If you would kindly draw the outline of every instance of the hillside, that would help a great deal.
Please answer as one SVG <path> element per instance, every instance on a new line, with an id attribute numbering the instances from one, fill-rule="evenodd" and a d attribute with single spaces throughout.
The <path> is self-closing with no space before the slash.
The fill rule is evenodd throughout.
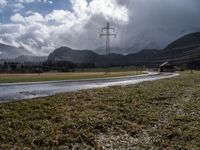
<path id="1" fill-rule="evenodd" d="M 127 60 L 134 59 L 138 64 L 149 65 L 149 64 L 157 66 L 162 63 L 166 61 L 172 61 L 177 65 L 181 65 L 185 64 L 190 66 L 195 63 L 194 67 L 195 65 L 198 69 L 200 66 L 199 64 L 200 60 L 200 32 L 196 32 L 198 33 L 192 33 L 179 38 L 172 42 L 162 50 L 144 50 L 135 54 L 128 55 L 127 58 L 128 56 Z"/>
<path id="2" fill-rule="evenodd" d="M 22 55 L 20 56 L 19 56 L 12 61 L 14 61 L 23 63 L 24 62 L 42 62 L 46 61 L 48 57 L 46 56 L 34 56 Z"/>
<path id="3" fill-rule="evenodd" d="M 112 65 L 139 65 L 154 66 L 158 66 L 162 63 L 166 61 L 172 61 L 176 64 L 178 65 L 195 63 L 200 61 L 200 32 L 196 33 L 193 33 L 182 37 L 169 44 L 166 48 L 162 50 L 150 49 L 146 49 L 141 51 L 137 53 L 125 55 L 111 53 L 109 57 L 110 63 Z M 107 59 L 105 55 L 100 55 L 89 50 L 74 50 L 70 48 L 64 47 L 57 49 L 49 55 L 48 60 L 59 61 L 59 60 L 66 61 L 70 61 L 76 63 L 92 63 L 96 65 L 97 66 L 103 66 L 107 64 Z"/>
<path id="4" fill-rule="evenodd" d="M 31 55 L 33 54 L 24 48 L 22 47 L 17 48 L 17 47 L 7 45 L 0 43 L 0 59 L 12 59 L 17 57 L 21 55 Z"/>
<path id="5" fill-rule="evenodd" d="M 120 54 L 125 55 L 129 53 L 128 51 L 130 50 L 118 47 L 111 47 L 110 50 L 111 53 Z M 105 55 L 106 53 L 105 47 L 101 47 L 99 48 L 98 48 L 94 50 L 91 50 L 94 52 L 100 55 Z"/>
<path id="6" fill-rule="evenodd" d="M 200 60 L 200 32 L 196 32 L 198 33 L 192 33 L 184 36 L 176 40 L 167 46 L 162 52 L 160 56 L 161 59 L 165 59 L 172 60 L 177 64 L 186 64 L 190 63 L 199 62 Z"/>
<path id="7" fill-rule="evenodd" d="M 70 61 L 74 63 L 92 63 L 96 65 L 94 66 L 102 66 L 100 67 L 107 65 L 108 60 L 107 59 L 106 55 L 100 55 L 89 50 L 74 50 L 70 48 L 66 47 L 62 47 L 62 48 L 57 49 L 49 55 L 48 60 L 49 61 Z M 140 64 L 140 63 L 145 61 L 146 62 L 152 59 L 160 53 L 160 50 L 144 50 L 142 51 L 134 54 L 124 55 L 112 53 L 109 56 L 109 61 L 110 65 L 115 66 L 120 66 Z"/>
<path id="8" fill-rule="evenodd" d="M 87 63 L 94 62 L 95 60 L 99 55 L 91 51 L 85 50 L 84 51 L 78 50 L 73 50 L 70 48 L 66 47 L 63 47 L 56 49 L 54 52 L 49 55 L 48 60 L 53 61 L 60 61 L 64 60 L 69 61 L 76 63 L 84 63 L 82 62 Z"/>
<path id="9" fill-rule="evenodd" d="M 57 49 L 49 55 L 48 60 L 49 61 L 69 61 L 75 63 L 91 63 L 96 65 L 94 66 L 105 66 L 107 63 L 107 59 L 105 55 L 100 55 L 92 51 L 88 50 L 74 50 L 70 48 L 66 47 L 62 47 Z M 114 54 L 110 54 L 110 63 L 113 64 L 119 64 L 115 62 L 119 62 L 120 63 L 122 61 L 123 55 L 112 53 Z"/>
<path id="10" fill-rule="evenodd" d="M 195 32 L 197 33 L 192 33 L 179 38 L 179 39 L 176 40 L 167 46 L 165 49 L 183 48 L 188 47 L 199 46 L 200 44 L 200 32 Z"/>

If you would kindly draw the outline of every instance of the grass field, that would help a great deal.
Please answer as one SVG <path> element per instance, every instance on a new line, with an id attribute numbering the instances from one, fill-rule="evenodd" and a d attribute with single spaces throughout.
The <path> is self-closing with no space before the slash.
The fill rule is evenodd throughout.
<path id="1" fill-rule="evenodd" d="M 113 72 L 121 72 L 124 71 L 122 72 L 131 71 L 138 71 L 145 70 L 145 68 L 143 67 L 130 66 L 128 67 L 112 67 L 109 69 Z M 85 72 L 105 72 L 105 68 L 90 68 L 88 69 L 76 69 L 77 73 L 78 71 Z"/>
<path id="2" fill-rule="evenodd" d="M 68 80 L 85 79 L 99 78 L 112 77 L 116 77 L 134 75 L 140 74 L 143 72 L 139 71 L 120 71 L 118 72 L 113 72 L 110 74 L 106 74 L 103 72 L 83 72 L 65 73 L 50 73 L 32 74 L 0 74 L 0 83 L 7 83 L 24 82 L 29 82 L 46 81 L 63 80 Z"/>
<path id="3" fill-rule="evenodd" d="M 29 101 L 25 101 L 6 103 L 0 104 L 0 149 L 42 149 L 74 149 L 78 148 L 83 149 L 126 149 L 130 148 L 139 149 L 190 149 L 200 149 L 200 71 L 193 74 L 186 72 L 177 77 L 172 79 L 168 79 L 152 82 L 146 82 L 141 84 L 123 87 L 113 87 L 61 94 L 54 96 L 43 98 L 39 98 Z"/>

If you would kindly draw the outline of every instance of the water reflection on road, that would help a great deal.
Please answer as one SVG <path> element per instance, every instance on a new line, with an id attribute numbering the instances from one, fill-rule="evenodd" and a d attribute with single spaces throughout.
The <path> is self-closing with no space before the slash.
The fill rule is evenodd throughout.
<path id="1" fill-rule="evenodd" d="M 151 81 L 168 78 L 174 77 L 180 75 L 176 73 L 150 73 L 146 75 L 133 76 L 117 78 L 96 79 L 89 80 L 69 81 L 60 81 L 48 82 L 28 83 L 8 84 L 0 84 L 0 102 L 12 100 L 26 99 L 30 99 L 32 98 L 48 96 L 53 95 L 59 93 L 68 92 L 86 89 L 97 88 L 105 87 L 109 86 L 126 85 L 140 83 L 146 81 Z"/>

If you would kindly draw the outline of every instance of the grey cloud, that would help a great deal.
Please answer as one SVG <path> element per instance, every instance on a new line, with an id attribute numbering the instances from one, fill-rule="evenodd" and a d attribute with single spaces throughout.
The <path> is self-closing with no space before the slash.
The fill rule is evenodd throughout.
<path id="1" fill-rule="evenodd" d="M 15 20 L 19 20 L 19 22 L 7 25 L 0 25 L 2 29 L 0 38 L 7 42 L 23 45 L 28 47 L 37 54 L 46 54 L 50 52 L 55 48 L 62 46 L 69 46 L 73 48 L 88 49 L 92 49 L 104 46 L 105 44 L 105 40 L 99 38 L 100 28 L 104 26 L 109 19 L 112 25 L 116 28 L 117 38 L 111 41 L 113 46 L 128 48 L 132 47 L 130 52 L 134 52 L 146 48 L 163 48 L 172 41 L 181 36 L 188 33 L 198 31 L 200 30 L 200 21 L 199 17 L 200 11 L 200 0 L 169 0 L 165 1 L 157 0 L 104 0 L 114 5 L 116 9 L 107 8 L 105 9 L 99 6 L 97 7 L 93 4 L 100 5 L 98 0 L 93 0 L 86 6 L 84 0 L 72 0 L 77 6 L 81 5 L 82 9 L 78 12 L 79 16 L 76 16 L 77 12 L 70 12 L 58 11 L 45 16 L 51 16 L 49 21 L 47 17 L 38 15 L 33 15 L 32 18 L 24 18 L 26 22 L 20 22 L 21 17 L 15 17 Z M 60 21 L 56 19 L 61 12 L 63 17 L 60 17 Z M 52 24 L 52 22 L 56 22 L 58 24 Z M 30 20 L 34 20 L 35 21 L 30 23 Z M 120 13 L 124 13 L 121 17 Z M 90 7 L 91 3 L 93 6 Z"/>
<path id="2" fill-rule="evenodd" d="M 122 1 L 124 0 L 117 0 L 121 4 L 126 5 L 129 11 L 130 21 L 126 28 L 128 29 L 124 36 L 126 40 L 126 45 L 129 46 L 140 43 L 145 45 L 146 44 L 141 42 L 145 39 L 150 43 L 154 43 L 155 48 L 161 48 L 165 47 L 168 43 L 182 35 L 192 32 L 199 31 L 200 27 L 200 21 L 198 18 L 198 14 L 200 14 L 200 1 L 196 0 L 169 0 L 165 1 L 157 0 L 129 0 Z M 140 41 L 137 41 L 139 37 Z M 149 48 L 151 48 L 151 44 L 150 46 Z"/>

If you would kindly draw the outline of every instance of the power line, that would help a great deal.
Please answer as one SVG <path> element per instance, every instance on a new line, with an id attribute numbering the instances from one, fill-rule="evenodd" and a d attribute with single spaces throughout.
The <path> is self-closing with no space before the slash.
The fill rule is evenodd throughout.
<path id="1" fill-rule="evenodd" d="M 108 21 L 106 27 L 102 28 L 101 31 L 102 33 L 100 34 L 100 38 L 104 36 L 106 37 L 106 54 L 107 64 L 105 73 L 108 74 L 110 74 L 110 57 L 109 59 L 110 55 L 110 37 L 113 36 L 116 38 L 116 34 L 113 33 L 114 31 L 115 33 L 115 28 L 111 27 L 110 28 L 110 24 Z M 112 34 L 111 32 L 112 31 Z"/>

